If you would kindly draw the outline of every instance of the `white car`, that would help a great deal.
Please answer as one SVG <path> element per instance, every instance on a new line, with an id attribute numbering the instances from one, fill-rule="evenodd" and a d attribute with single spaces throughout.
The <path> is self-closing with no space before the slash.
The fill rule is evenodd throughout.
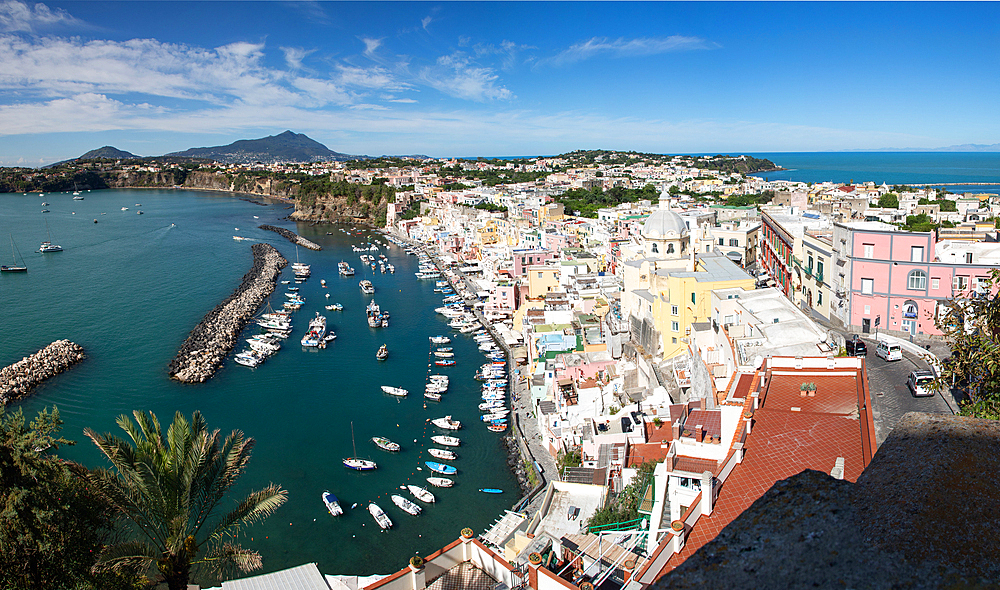
<path id="1" fill-rule="evenodd" d="M 935 395 L 935 390 L 931 386 L 935 378 L 933 371 L 929 370 L 917 370 L 910 373 L 907 382 L 907 386 L 910 390 L 913 396 L 918 397 L 929 397 Z"/>
<path id="2" fill-rule="evenodd" d="M 891 361 L 902 360 L 901 346 L 897 344 L 891 343 L 885 340 L 879 340 L 875 351 L 877 356 L 887 361 Z"/>

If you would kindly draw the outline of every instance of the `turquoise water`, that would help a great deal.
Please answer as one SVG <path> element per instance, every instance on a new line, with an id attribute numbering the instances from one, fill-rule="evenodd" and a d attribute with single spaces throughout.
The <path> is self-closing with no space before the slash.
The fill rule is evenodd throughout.
<path id="1" fill-rule="evenodd" d="M 751 154 L 756 157 L 769 159 L 787 170 L 761 173 L 754 175 L 772 180 L 790 180 L 804 182 L 836 182 L 841 183 L 873 181 L 878 184 L 973 183 L 987 182 L 1000 183 L 1000 153 L 993 152 L 975 153 L 931 152 L 809 152 L 803 153 L 781 152 Z M 1000 193 L 1000 186 L 948 186 L 948 190 L 955 193 L 968 192 Z"/>
<path id="2" fill-rule="evenodd" d="M 262 553 L 266 572 L 315 561 L 324 573 L 388 573 L 398 570 L 415 553 L 427 554 L 454 540 L 465 525 L 480 532 L 519 498 L 516 481 L 507 468 L 501 439 L 479 420 L 479 385 L 471 376 L 484 359 L 470 337 L 453 333 L 433 309 L 441 303 L 431 281 L 416 281 L 417 260 L 395 245 L 384 251 L 397 269 L 394 275 L 365 270 L 350 244 L 364 244 L 369 234 L 348 237 L 333 225 L 311 225 L 281 220 L 291 211 L 286 203 L 259 205 L 226 195 L 172 190 L 116 190 L 84 193 L 85 201 L 73 201 L 70 194 L 0 194 L 0 260 L 9 263 L 11 234 L 29 269 L 25 275 L 0 275 L 0 367 L 9 364 L 55 340 L 67 338 L 85 347 L 87 360 L 44 384 L 19 405 L 30 415 L 47 406 L 57 405 L 65 422 L 64 435 L 79 442 L 62 454 L 91 466 L 103 461 L 82 431 L 119 432 L 115 418 L 134 409 L 153 410 L 165 424 L 176 412 L 202 411 L 212 429 L 243 431 L 258 443 L 238 492 L 278 483 L 290 492 L 287 503 L 265 522 L 249 528 L 241 543 Z M 307 303 L 294 315 L 295 330 L 278 354 L 253 371 L 228 360 L 208 384 L 183 385 L 168 379 L 167 365 L 196 323 L 237 286 L 253 261 L 249 242 L 233 241 L 233 234 L 272 244 L 291 261 L 296 261 L 296 247 L 276 234 L 256 228 L 265 223 L 289 228 L 324 247 L 319 253 L 299 248 L 298 259 L 312 265 L 312 278 L 300 286 Z M 438 430 L 424 421 L 448 414 L 462 421 L 455 488 L 433 490 L 439 501 L 417 518 L 400 511 L 388 498 L 399 485 L 413 482 L 426 486 L 425 447 Z M 458 364 L 436 370 L 451 376 L 451 388 L 442 401 L 422 403 L 423 384 L 428 370 L 429 335 L 451 334 Z M 325 350 L 303 349 L 298 342 L 315 311 L 323 312 L 339 337 Z M 392 315 L 390 327 L 376 330 L 367 327 L 364 308 L 369 299 L 357 287 L 360 279 L 369 277 L 376 286 L 375 300 Z M 378 461 L 379 469 L 368 473 L 349 472 L 339 461 L 352 454 L 351 422 L 359 455 Z M 329 516 L 319 496 L 327 488 L 340 498 L 348 512 L 337 520 Z M 397 525 L 381 533 L 365 508 L 374 499 Z M 386 436 L 404 446 L 399 454 L 388 454 L 372 445 L 371 436 Z M 34 252 L 45 236 L 47 219 L 53 243 L 63 245 L 65 252 L 45 254 Z M 402 386 L 412 392 L 405 400 L 385 395 L 379 385 Z M 339 278 L 336 263 L 346 259 L 359 273 L 353 278 Z M 387 343 L 391 356 L 382 364 L 373 357 L 380 344 Z M 324 311 L 324 304 L 341 301 L 344 312 Z M 276 308 L 285 300 L 280 284 L 272 298 Z M 478 488 L 504 488 L 499 496 L 479 493 Z M 281 279 L 293 278 L 288 267 Z"/>

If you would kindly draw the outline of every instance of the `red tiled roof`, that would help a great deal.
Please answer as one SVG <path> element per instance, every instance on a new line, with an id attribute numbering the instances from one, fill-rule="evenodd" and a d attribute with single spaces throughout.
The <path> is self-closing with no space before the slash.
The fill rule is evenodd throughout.
<path id="1" fill-rule="evenodd" d="M 673 469 L 675 471 L 683 471 L 691 473 L 696 473 L 700 474 L 706 471 L 717 473 L 719 467 L 718 462 L 714 460 L 683 456 L 678 456 Z"/>
<path id="2" fill-rule="evenodd" d="M 698 410 L 691 411 L 684 425 L 685 428 L 693 430 L 697 425 L 702 425 L 706 434 L 714 436 L 721 436 L 721 410 Z"/>
<path id="3" fill-rule="evenodd" d="M 656 426 L 654 422 L 646 422 L 645 425 L 646 439 L 648 443 L 661 442 L 668 442 L 672 440 L 672 433 L 671 422 L 663 421 L 659 427 Z"/>
<path id="4" fill-rule="evenodd" d="M 669 450 L 669 444 L 651 443 L 630 444 L 624 467 L 632 467 L 648 461 L 661 461 L 666 458 Z"/>
<path id="5" fill-rule="evenodd" d="M 773 374 L 767 387 L 765 405 L 770 409 L 789 409 L 797 406 L 801 411 L 832 414 L 851 414 L 857 407 L 857 379 L 855 375 L 831 376 L 821 376 L 804 372 L 800 374 Z M 816 389 L 814 397 L 802 397 L 800 388 L 803 383 L 815 383 Z"/>

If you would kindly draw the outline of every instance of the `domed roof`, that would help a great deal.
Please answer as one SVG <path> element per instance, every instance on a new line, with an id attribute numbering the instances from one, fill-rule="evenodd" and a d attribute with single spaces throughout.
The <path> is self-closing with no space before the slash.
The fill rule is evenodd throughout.
<path id="1" fill-rule="evenodd" d="M 646 219 L 640 232 L 643 237 L 647 239 L 660 239 L 670 237 L 684 236 L 689 233 L 686 225 L 684 221 L 678 214 L 667 207 L 668 200 L 661 199 L 660 204 L 660 208 L 656 210 Z"/>

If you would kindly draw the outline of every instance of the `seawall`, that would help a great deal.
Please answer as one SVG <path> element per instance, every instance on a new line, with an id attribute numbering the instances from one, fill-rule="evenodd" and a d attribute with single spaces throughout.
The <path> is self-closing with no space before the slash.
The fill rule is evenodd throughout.
<path id="1" fill-rule="evenodd" d="M 58 340 L 35 353 L 20 360 L 0 370 L 0 407 L 25 396 L 35 387 L 47 379 L 64 371 L 85 358 L 84 349 L 80 346 L 68 340 Z"/>
<path id="2" fill-rule="evenodd" d="M 319 245 L 306 239 L 287 229 L 265 224 L 258 227 L 261 229 L 276 232 L 284 237 L 294 244 L 300 245 L 308 249 L 317 251 L 323 249 Z"/>
<path id="3" fill-rule="evenodd" d="M 254 258 L 253 266 L 244 276 L 241 283 L 231 296 L 215 307 L 192 331 L 169 366 L 169 373 L 172 378 L 185 383 L 203 382 L 210 378 L 237 344 L 239 333 L 264 301 L 274 290 L 276 280 L 282 268 L 287 265 L 287 261 L 272 245 L 257 243 L 251 246 Z"/>

